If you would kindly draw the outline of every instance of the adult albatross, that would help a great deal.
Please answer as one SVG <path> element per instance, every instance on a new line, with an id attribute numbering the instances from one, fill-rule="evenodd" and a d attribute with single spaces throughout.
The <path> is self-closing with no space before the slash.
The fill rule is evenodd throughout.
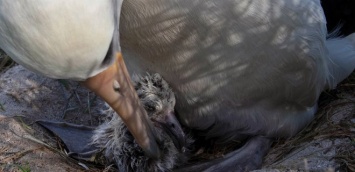
<path id="1" fill-rule="evenodd" d="M 196 166 L 195 170 L 228 170 L 243 171 L 258 168 L 273 139 L 283 137 L 291 137 L 311 121 L 317 109 L 317 101 L 322 90 L 333 88 L 353 71 L 355 66 L 355 34 L 340 38 L 327 39 L 326 20 L 319 0 L 264 0 L 260 1 L 250 0 L 132 0 L 114 5 L 109 0 L 85 1 L 47 1 L 43 0 L 13 1 L 0 0 L 0 47 L 17 61 L 28 68 L 51 77 L 81 79 L 85 81 L 89 87 L 104 98 L 120 115 L 144 150 L 151 155 L 159 155 L 154 132 L 144 110 L 140 107 L 123 62 L 117 63 L 118 68 L 105 66 L 115 60 L 115 53 L 106 55 L 112 38 L 117 39 L 119 35 L 113 36 L 114 31 L 114 11 L 121 11 L 119 26 L 121 48 L 129 71 L 140 73 L 147 71 L 161 74 L 176 93 L 176 107 L 181 123 L 197 131 L 207 139 L 213 139 L 221 145 L 237 140 L 248 140 L 243 147 L 214 162 Z M 116 68 L 118 84 L 110 77 Z M 112 89 L 115 82 L 118 93 Z M 72 76 L 77 72 L 80 76 Z"/>

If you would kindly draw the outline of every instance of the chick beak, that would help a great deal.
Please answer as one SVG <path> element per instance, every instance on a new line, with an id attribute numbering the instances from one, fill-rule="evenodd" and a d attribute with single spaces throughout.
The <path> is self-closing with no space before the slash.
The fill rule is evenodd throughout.
<path id="1" fill-rule="evenodd" d="M 157 120 L 154 122 L 158 122 L 160 125 L 169 136 L 172 139 L 173 143 L 178 150 L 182 152 L 185 152 L 186 140 L 186 136 L 179 122 L 176 117 L 174 112 L 169 112 L 164 116 L 163 121 L 157 121 Z"/>
<path id="2" fill-rule="evenodd" d="M 156 136 L 155 130 L 153 126 L 139 100 L 136 92 L 132 84 L 131 79 L 128 72 L 125 64 L 122 57 L 121 53 L 116 53 L 116 61 L 109 68 L 97 75 L 86 80 L 83 84 L 88 88 L 94 92 L 110 105 L 117 113 L 122 119 L 136 140 L 136 141 L 149 157 L 156 158 L 160 158 L 160 150 L 157 143 L 160 140 Z"/>

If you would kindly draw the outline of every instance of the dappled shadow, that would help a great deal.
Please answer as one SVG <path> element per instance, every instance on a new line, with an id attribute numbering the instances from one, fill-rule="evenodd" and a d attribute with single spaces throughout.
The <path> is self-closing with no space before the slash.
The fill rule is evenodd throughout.
<path id="1" fill-rule="evenodd" d="M 295 133 L 307 123 L 311 115 L 303 114 L 287 113 L 292 112 L 299 113 L 304 110 L 300 106 L 290 111 L 277 109 L 278 106 L 287 107 L 288 105 L 313 106 L 324 87 L 325 79 L 325 74 L 324 42 L 326 34 L 325 20 L 319 4 L 314 1 L 284 1 L 276 0 L 262 1 L 244 0 L 240 1 L 230 0 L 219 1 L 207 0 L 198 0 L 194 1 L 184 0 L 175 1 L 167 0 L 143 0 L 137 1 L 125 1 L 123 5 L 120 28 L 122 51 L 129 69 L 133 74 L 147 71 L 160 73 L 171 85 L 177 96 L 177 107 L 183 123 L 193 128 L 203 130 L 213 125 L 207 133 L 210 137 L 223 135 L 224 139 L 232 139 L 244 136 L 235 134 L 236 131 L 243 134 L 265 134 L 271 136 L 288 136 Z"/>

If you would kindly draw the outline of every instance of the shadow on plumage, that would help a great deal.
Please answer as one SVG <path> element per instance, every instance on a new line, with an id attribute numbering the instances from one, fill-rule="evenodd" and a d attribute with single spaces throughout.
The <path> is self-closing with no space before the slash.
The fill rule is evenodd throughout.
<path id="1" fill-rule="evenodd" d="M 152 157 L 157 157 L 159 151 L 151 122 L 139 104 L 129 82 L 129 76 L 118 50 L 122 50 L 130 72 L 140 73 L 147 71 L 160 73 L 175 91 L 177 100 L 176 108 L 182 123 L 189 128 L 199 131 L 201 137 L 224 144 L 236 141 L 246 141 L 246 145 L 219 160 L 198 169 L 214 171 L 249 170 L 261 168 L 262 159 L 275 139 L 292 137 L 312 121 L 317 110 L 317 102 L 321 92 L 334 87 L 353 72 L 355 64 L 355 34 L 340 38 L 326 39 L 327 32 L 325 16 L 319 0 L 298 1 L 278 0 L 168 0 L 164 1 L 156 0 L 113 1 L 95 1 L 89 4 L 85 1 L 12 1 L 0 0 L 0 47 L 15 60 L 32 70 L 51 77 L 59 78 L 86 79 L 104 70 L 101 74 L 108 77 L 97 76 L 86 81 L 88 87 L 104 98 L 124 119 L 136 118 L 126 123 L 145 152 Z M 121 90 L 123 94 L 119 94 L 112 89 L 112 83 L 116 82 L 109 76 L 118 76 L 120 86 L 129 85 Z M 123 97 L 130 98 L 123 107 L 118 105 L 116 100 Z M 120 68 L 107 68 L 108 62 L 115 59 Z M 135 114 L 123 113 L 133 109 L 137 109 Z M 111 40 L 114 52 L 108 51 Z M 104 78 L 112 79 L 107 82 L 98 82 Z"/>

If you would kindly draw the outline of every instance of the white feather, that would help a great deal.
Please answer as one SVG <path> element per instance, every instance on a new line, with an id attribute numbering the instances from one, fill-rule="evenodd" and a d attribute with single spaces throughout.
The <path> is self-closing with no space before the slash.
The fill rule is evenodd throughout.
<path id="1" fill-rule="evenodd" d="M 0 48 L 2 49 L 17 62 L 31 70 L 45 75 L 54 78 L 83 80 L 102 71 L 106 67 L 101 64 L 106 54 L 112 39 L 113 29 L 113 9 L 111 0 L 95 0 L 91 1 L 79 0 L 28 0 L 24 1 L 18 0 L 0 0 Z"/>

